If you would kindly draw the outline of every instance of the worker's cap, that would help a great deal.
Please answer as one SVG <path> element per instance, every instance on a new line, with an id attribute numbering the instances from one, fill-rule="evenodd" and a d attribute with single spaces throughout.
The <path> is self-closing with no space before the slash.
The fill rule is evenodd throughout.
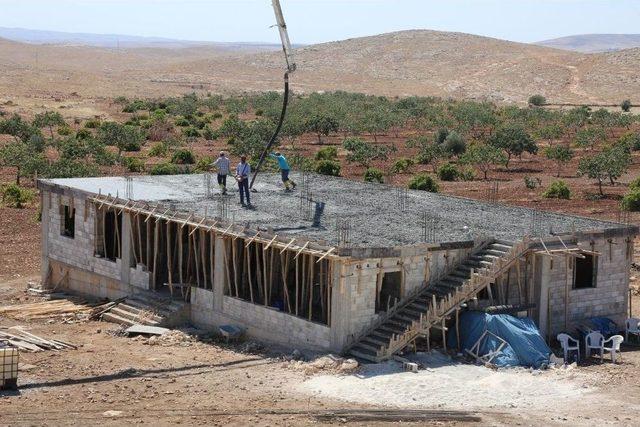
<path id="1" fill-rule="evenodd" d="M 282 154 L 278 151 L 276 151 L 275 154 L 276 156 L 280 156 Z"/>
<path id="2" fill-rule="evenodd" d="M 222 151 L 218 154 L 222 157 L 226 156 L 225 155 L 225 152 L 223 151 Z"/>
<path id="3" fill-rule="evenodd" d="M 241 155 L 241 160 L 246 160 L 247 156 L 246 158 L 246 155 Z"/>

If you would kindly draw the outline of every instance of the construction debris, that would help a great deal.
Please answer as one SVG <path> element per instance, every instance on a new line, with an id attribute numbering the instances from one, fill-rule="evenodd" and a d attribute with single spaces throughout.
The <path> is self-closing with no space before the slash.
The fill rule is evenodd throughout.
<path id="1" fill-rule="evenodd" d="M 0 341 L 6 341 L 11 345 L 21 350 L 28 352 L 37 352 L 49 350 L 59 351 L 69 349 L 77 349 L 77 346 L 57 339 L 45 339 L 32 334 L 19 327 L 12 327 L 5 330 L 0 331 Z"/>
<path id="2" fill-rule="evenodd" d="M 18 320 L 26 320 L 48 318 L 67 316 L 72 315 L 78 317 L 90 314 L 93 308 L 86 301 L 74 298 L 66 298 L 64 299 L 52 300 L 33 303 L 20 304 L 0 307 L 0 316 L 8 317 Z"/>
<path id="3" fill-rule="evenodd" d="M 325 373 L 348 374 L 355 372 L 359 366 L 358 362 L 354 359 L 347 359 L 330 354 L 318 358 L 310 362 L 290 360 L 289 366 L 294 369 L 303 371 L 306 375 L 313 375 L 321 372 Z"/>
<path id="4" fill-rule="evenodd" d="M 139 335 L 156 336 L 163 335 L 171 331 L 166 328 L 152 326 L 142 325 L 132 325 L 124 331 L 129 335 Z"/>

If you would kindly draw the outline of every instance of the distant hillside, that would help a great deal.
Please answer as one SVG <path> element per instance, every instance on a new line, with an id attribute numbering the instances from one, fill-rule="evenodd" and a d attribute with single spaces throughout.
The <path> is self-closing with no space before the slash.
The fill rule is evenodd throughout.
<path id="1" fill-rule="evenodd" d="M 80 46 L 89 46 L 109 48 L 145 48 L 149 47 L 166 48 L 183 48 L 197 46 L 212 46 L 231 51 L 258 51 L 279 49 L 281 45 L 262 43 L 232 43 L 197 41 L 188 41 L 157 37 L 147 37 L 111 34 L 74 33 L 25 29 L 21 28 L 10 28 L 0 27 L 0 38 L 32 44 L 50 44 Z"/>
<path id="2" fill-rule="evenodd" d="M 640 80 L 637 75 L 640 64 L 640 48 L 590 55 L 466 34 L 421 30 L 413 30 L 314 45 L 296 49 L 295 54 L 298 70 L 291 78 L 294 91 L 298 93 L 340 90 L 390 96 L 434 96 L 525 104 L 532 94 L 542 94 L 552 103 L 618 104 L 626 98 L 640 104 Z M 34 98 L 65 99 L 71 94 L 77 98 L 112 98 L 120 95 L 147 97 L 178 95 L 188 92 L 221 93 L 248 91 L 282 90 L 284 60 L 280 50 L 269 52 L 221 47 L 215 44 L 174 48 L 163 46 L 112 49 L 89 46 L 47 45 L 0 41 L 0 99 Z"/>
<path id="3" fill-rule="evenodd" d="M 631 48 L 640 47 L 640 34 L 589 34 L 585 35 L 576 35 L 538 42 L 537 45 L 586 53 L 594 53 L 607 52 Z"/>

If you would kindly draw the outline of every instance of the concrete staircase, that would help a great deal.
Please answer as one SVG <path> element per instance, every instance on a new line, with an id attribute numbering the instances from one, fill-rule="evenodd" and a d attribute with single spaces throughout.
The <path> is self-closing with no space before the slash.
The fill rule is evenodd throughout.
<path id="1" fill-rule="evenodd" d="M 497 278 L 508 270 L 529 248 L 529 244 L 526 240 L 515 244 L 503 241 L 494 241 L 469 257 L 447 275 L 434 283 L 430 283 L 415 294 L 402 302 L 375 325 L 350 348 L 349 354 L 359 359 L 376 363 L 390 358 L 403 349 L 421 335 L 425 335 L 432 327 L 439 327 L 466 302 L 474 297 Z"/>
<path id="2" fill-rule="evenodd" d="M 133 295 L 128 297 L 122 302 L 101 316 L 101 320 L 122 325 L 129 326 L 136 324 L 151 326 L 162 326 L 167 327 L 176 326 L 181 324 L 188 320 L 188 304 L 184 302 L 175 300 L 150 292 L 146 292 Z"/>

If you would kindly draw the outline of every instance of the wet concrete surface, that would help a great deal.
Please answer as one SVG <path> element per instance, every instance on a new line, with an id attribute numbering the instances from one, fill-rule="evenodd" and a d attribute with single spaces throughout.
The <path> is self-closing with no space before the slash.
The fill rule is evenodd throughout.
<path id="1" fill-rule="evenodd" d="M 590 232 L 622 227 L 616 223 L 473 200 L 419 191 L 404 190 L 384 185 L 359 182 L 313 174 L 292 173 L 291 178 L 299 184 L 294 192 L 285 192 L 278 174 L 266 173 L 258 176 L 251 198 L 253 209 L 240 207 L 238 190 L 233 179 L 228 179 L 229 195 L 221 196 L 214 174 L 211 178 L 211 193 L 208 199 L 205 175 L 143 176 L 131 177 L 129 185 L 124 177 L 83 178 L 48 180 L 44 182 L 98 194 L 162 204 L 168 208 L 212 217 L 226 215 L 229 219 L 255 229 L 272 230 L 281 235 L 303 236 L 335 246 L 346 239 L 352 247 L 393 247 L 428 242 L 437 243 L 467 241 L 480 236 L 515 241 L 527 235 L 547 237 L 555 233 L 568 233 L 574 231 Z"/>

